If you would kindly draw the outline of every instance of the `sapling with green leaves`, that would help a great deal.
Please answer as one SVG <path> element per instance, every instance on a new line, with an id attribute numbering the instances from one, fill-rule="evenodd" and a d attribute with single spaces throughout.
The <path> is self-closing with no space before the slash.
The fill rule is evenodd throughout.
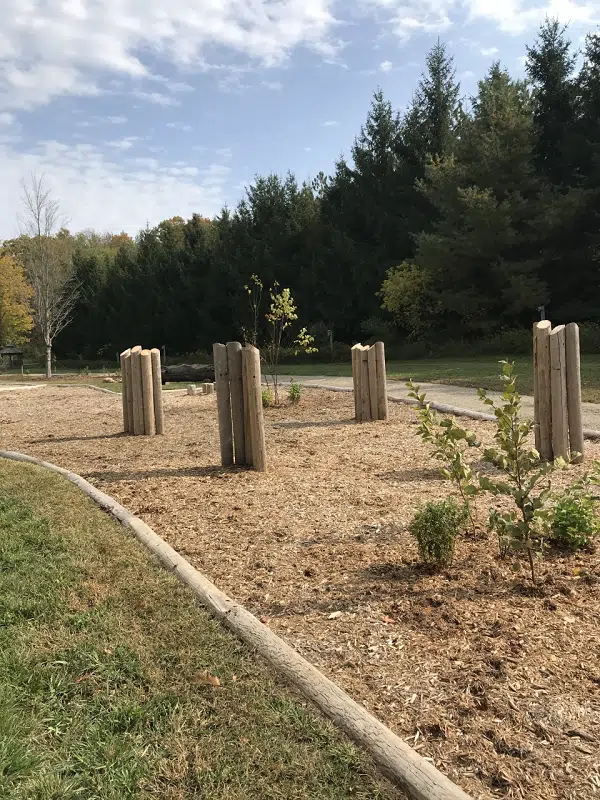
<path id="1" fill-rule="evenodd" d="M 473 533 L 475 526 L 472 511 L 472 499 L 479 489 L 466 457 L 467 451 L 471 448 L 479 448 L 480 444 L 474 432 L 460 427 L 453 417 L 439 419 L 437 414 L 426 400 L 426 394 L 420 392 L 420 388 L 410 380 L 407 383 L 410 397 L 418 402 L 417 412 L 419 419 L 418 435 L 426 442 L 434 447 L 433 456 L 444 464 L 439 470 L 443 477 L 453 482 L 461 499 L 465 512 L 464 518 Z"/>
<path id="2" fill-rule="evenodd" d="M 501 360 L 503 388 L 501 402 L 497 405 L 484 389 L 478 389 L 479 398 L 487 405 L 493 408 L 496 419 L 495 446 L 484 450 L 483 458 L 501 473 L 501 478 L 494 475 L 479 475 L 480 488 L 497 496 L 510 498 L 515 506 L 507 510 L 490 509 L 488 525 L 490 530 L 495 531 L 498 537 L 501 555 L 506 555 L 510 550 L 527 553 L 532 583 L 536 583 L 535 560 L 542 558 L 548 534 L 551 512 L 549 503 L 550 481 L 544 482 L 548 475 L 566 463 L 560 458 L 553 463 L 542 462 L 539 452 L 528 444 L 533 422 L 521 419 L 521 397 L 517 390 L 513 363 Z"/>

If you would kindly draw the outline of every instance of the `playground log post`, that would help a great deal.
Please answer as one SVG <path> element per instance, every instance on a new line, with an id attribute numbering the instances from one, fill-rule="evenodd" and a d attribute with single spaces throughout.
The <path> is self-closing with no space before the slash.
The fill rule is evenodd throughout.
<path id="1" fill-rule="evenodd" d="M 131 380 L 133 408 L 133 433 L 136 435 L 143 435 L 144 431 L 143 398 L 141 364 L 141 346 L 138 345 L 131 349 Z"/>
<path id="2" fill-rule="evenodd" d="M 244 396 L 243 385 L 243 366 L 242 345 L 238 342 L 228 342 L 226 346 L 227 351 L 230 391 L 230 397 L 232 421 L 234 444 L 234 457 L 236 465 L 246 465 Z"/>
<path id="3" fill-rule="evenodd" d="M 550 337 L 552 408 L 552 444 L 554 459 L 561 457 L 565 459 L 569 458 L 568 416 L 567 399 L 566 366 L 565 333 L 565 325 L 559 325 L 551 331 Z"/>
<path id="4" fill-rule="evenodd" d="M 130 418 L 128 396 L 129 391 L 130 393 L 130 380 L 128 380 L 126 361 L 131 359 L 131 349 L 129 348 L 120 354 L 120 363 L 122 387 L 122 400 L 123 422 L 123 427 L 124 433 L 133 433 L 133 422 Z"/>
<path id="5" fill-rule="evenodd" d="M 543 460 L 548 461 L 553 460 L 552 430 L 552 393 L 551 370 L 550 339 L 551 323 L 547 319 L 536 324 L 536 340 L 535 352 L 537 368 L 535 381 L 536 400 L 538 419 L 539 441 L 538 450 Z"/>
<path id="6" fill-rule="evenodd" d="M 570 448 L 571 455 L 578 454 L 574 459 L 575 463 L 582 463 L 584 456 L 584 444 L 581 399 L 581 378 L 579 328 L 576 323 L 568 323 L 565 329 L 565 338 L 567 394 L 568 420 Z"/>
<path id="7" fill-rule="evenodd" d="M 152 364 L 151 350 L 145 349 L 141 351 L 140 356 L 142 383 L 142 396 L 143 408 L 144 430 L 145 435 L 150 436 L 154 436 L 156 431 L 155 424 L 155 415 L 154 408 L 153 387 Z"/>
<path id="8" fill-rule="evenodd" d="M 360 390 L 361 412 L 361 422 L 367 422 L 371 420 L 371 408 L 369 386 L 368 352 L 368 348 L 361 345 L 360 356 Z"/>
<path id="9" fill-rule="evenodd" d="M 388 410 L 387 385 L 386 373 L 385 350 L 384 342 L 379 341 L 375 343 L 376 359 L 376 371 L 378 406 L 378 420 L 387 421 L 389 417 Z"/>
<path id="10" fill-rule="evenodd" d="M 162 390 L 161 369 L 161 357 L 159 348 L 153 348 L 151 351 L 152 379 L 153 385 L 153 398 L 154 406 L 155 428 L 156 434 L 160 435 L 164 434 L 164 414 Z"/>
<path id="11" fill-rule="evenodd" d="M 265 472 L 267 468 L 262 401 L 262 392 L 260 358 L 259 350 L 251 345 L 246 345 L 243 350 L 243 357 L 246 363 L 244 376 L 246 381 L 248 402 L 248 417 L 249 421 L 253 468 L 260 472 Z"/>
<path id="12" fill-rule="evenodd" d="M 379 419 L 378 410 L 377 371 L 377 356 L 375 346 L 373 345 L 368 348 L 367 353 L 369 384 L 370 416 L 373 421 Z"/>
<path id="13" fill-rule="evenodd" d="M 227 349 L 224 344 L 216 343 L 213 346 L 213 354 L 217 400 L 218 418 L 222 467 L 231 466 L 233 462 L 233 435 L 232 428 Z"/>

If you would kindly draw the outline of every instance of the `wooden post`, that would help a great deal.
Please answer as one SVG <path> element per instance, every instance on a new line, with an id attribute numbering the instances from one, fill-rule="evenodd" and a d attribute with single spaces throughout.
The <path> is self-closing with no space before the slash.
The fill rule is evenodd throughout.
<path id="1" fill-rule="evenodd" d="M 244 348 L 244 357 L 246 361 L 246 373 L 250 428 L 252 447 L 253 466 L 255 470 L 266 473 L 266 455 L 262 401 L 262 392 L 260 358 L 259 350 L 250 344 Z"/>
<path id="2" fill-rule="evenodd" d="M 386 375 L 385 348 L 384 343 L 380 341 L 375 343 L 377 374 L 376 372 L 377 385 L 378 407 L 378 419 L 387 421 L 389 417 L 388 412 L 387 382 Z"/>
<path id="3" fill-rule="evenodd" d="M 368 370 L 370 409 L 370 415 L 372 420 L 378 420 L 378 417 L 377 376 L 376 351 L 374 344 L 367 349 Z"/>
<path id="4" fill-rule="evenodd" d="M 190 396 L 195 396 L 197 392 L 196 391 L 196 386 L 192 384 L 187 386 L 187 395 Z"/>
<path id="5" fill-rule="evenodd" d="M 361 421 L 366 422 L 371 421 L 371 408 L 369 386 L 368 348 L 361 345 L 360 358 L 360 386 L 361 408 Z"/>
<path id="6" fill-rule="evenodd" d="M 234 449 L 235 465 L 242 465 L 246 464 L 245 446 L 244 404 L 243 387 L 242 345 L 238 342 L 227 342 L 227 351 L 230 388 L 232 423 L 233 427 Z"/>
<path id="7" fill-rule="evenodd" d="M 138 345 L 131 349 L 131 377 L 132 395 L 133 417 L 133 431 L 135 435 L 143 435 L 144 431 L 143 398 L 141 363 L 141 356 L 142 348 Z"/>
<path id="8" fill-rule="evenodd" d="M 131 349 L 129 348 L 120 354 L 120 363 L 122 386 L 122 399 L 123 421 L 123 427 L 124 433 L 132 433 L 132 419 L 131 422 L 129 416 L 128 397 L 128 382 L 128 377 L 127 373 L 126 360 L 130 362 L 131 354 Z"/>
<path id="9" fill-rule="evenodd" d="M 250 424 L 248 386 L 248 378 L 247 371 L 248 365 L 246 356 L 242 350 L 242 373 L 243 395 L 244 419 L 244 432 L 246 466 L 253 466 L 253 458 L 251 432 Z M 262 386 L 261 388 L 261 406 L 262 404 Z"/>
<path id="10" fill-rule="evenodd" d="M 537 337 L 536 333 L 537 323 L 533 323 L 533 334 L 532 338 L 533 344 L 533 384 L 534 410 L 533 427 L 535 439 L 535 447 L 537 451 L 541 453 L 541 441 L 539 425 L 539 395 L 537 385 L 538 359 L 537 358 Z"/>
<path id="11" fill-rule="evenodd" d="M 536 348 L 537 372 L 535 385 L 537 394 L 538 422 L 540 446 L 539 451 L 543 460 L 548 461 L 553 460 L 552 432 L 552 400 L 551 377 L 550 338 L 551 325 L 550 321 L 546 320 L 536 323 Z"/>
<path id="12" fill-rule="evenodd" d="M 567 400 L 570 449 L 571 455 L 578 454 L 574 459 L 575 463 L 582 463 L 584 459 L 584 445 L 582 415 L 581 392 L 580 350 L 579 333 L 579 326 L 575 323 L 566 324 L 565 335 L 566 365 L 567 375 Z"/>
<path id="13" fill-rule="evenodd" d="M 162 388 L 161 361 L 160 350 L 154 347 L 151 351 L 152 374 L 155 426 L 156 434 L 164 435 L 164 414 Z"/>
<path id="14" fill-rule="evenodd" d="M 155 426 L 154 404 L 153 393 L 153 383 L 151 353 L 149 349 L 143 349 L 140 354 L 142 381 L 143 407 L 144 429 L 145 435 L 154 436 L 156 431 Z"/>
<path id="15" fill-rule="evenodd" d="M 212 383 L 203 383 L 202 386 L 202 390 L 204 395 L 210 395 L 214 393 L 214 384 Z"/>
<path id="16" fill-rule="evenodd" d="M 565 325 L 559 325 L 551 331 L 550 336 L 551 369 L 552 413 L 552 443 L 554 459 L 561 457 L 565 459 L 569 459 L 568 419 L 567 412 L 566 379 Z"/>
<path id="17" fill-rule="evenodd" d="M 355 412 L 355 420 L 360 422 L 361 418 L 360 382 L 360 357 L 361 345 L 356 343 L 351 349 L 353 383 L 353 389 Z"/>
<path id="18" fill-rule="evenodd" d="M 222 466 L 231 466 L 233 462 L 233 443 L 228 366 L 226 345 L 217 343 L 213 347 L 213 354 L 216 386 L 221 458 Z"/>

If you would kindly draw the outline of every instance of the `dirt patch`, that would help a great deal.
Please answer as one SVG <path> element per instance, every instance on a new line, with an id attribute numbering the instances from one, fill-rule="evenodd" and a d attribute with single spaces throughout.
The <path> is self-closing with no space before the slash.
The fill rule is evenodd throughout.
<path id="1" fill-rule="evenodd" d="M 542 585 L 533 593 L 525 577 L 514 577 L 509 564 L 498 560 L 496 542 L 484 533 L 460 540 L 453 568 L 435 576 L 422 568 L 406 526 L 419 503 L 448 494 L 449 485 L 441 479 L 415 433 L 414 413 L 403 405 L 390 405 L 390 423 L 353 424 L 351 395 L 307 390 L 299 406 L 266 411 L 266 435 L 270 470 L 267 475 L 220 467 L 214 397 L 165 396 L 167 434 L 163 437 L 126 437 L 121 434 L 121 398 L 77 388 L 48 388 L 42 392 L 0 396 L 0 447 L 37 455 L 77 472 L 133 510 L 226 592 L 240 601 L 476 798 L 512 797 L 533 800 L 584 800 L 600 792 L 600 668 L 599 657 L 600 557 L 595 554 L 548 558 L 541 569 Z M 491 434 L 490 424 L 471 423 L 485 441 Z M 485 526 L 486 504 L 483 500 L 475 513 L 482 530 Z M 600 458 L 600 444 L 588 443 L 588 459 Z M 582 472 L 574 467 L 562 482 Z"/>

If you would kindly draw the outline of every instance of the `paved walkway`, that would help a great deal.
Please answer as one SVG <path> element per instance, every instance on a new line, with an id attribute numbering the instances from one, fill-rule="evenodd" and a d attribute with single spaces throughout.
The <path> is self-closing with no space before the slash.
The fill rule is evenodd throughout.
<path id="1" fill-rule="evenodd" d="M 451 385 L 441 384 L 420 383 L 421 389 L 430 401 L 460 408 L 489 414 L 492 410 L 479 400 L 475 389 Z M 320 386 L 330 388 L 352 388 L 352 377 L 340 377 L 312 376 L 308 377 L 296 376 L 295 380 L 306 386 Z M 600 404 L 590 403 L 582 403 L 583 428 L 600 431 Z M 404 382 L 387 380 L 388 396 L 394 398 L 407 398 L 408 390 Z M 525 417 L 533 418 L 533 396 L 522 396 L 522 406 Z M 490 391 L 489 396 L 496 400 L 500 397 L 500 393 Z M 285 376 L 281 380 L 287 382 L 292 378 Z"/>
<path id="2" fill-rule="evenodd" d="M 0 381 L 0 391 L 15 391 L 31 389 L 43 388 L 47 384 L 41 383 L 32 384 L 14 383 L 15 384 L 2 383 Z"/>

